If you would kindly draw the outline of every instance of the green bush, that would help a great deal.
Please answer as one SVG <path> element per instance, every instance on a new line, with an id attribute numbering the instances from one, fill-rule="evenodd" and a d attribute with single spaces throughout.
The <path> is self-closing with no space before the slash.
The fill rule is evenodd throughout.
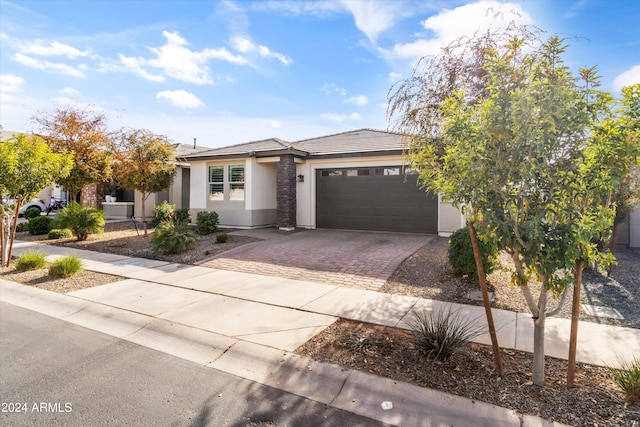
<path id="1" fill-rule="evenodd" d="M 200 235 L 206 235 L 214 233 L 218 230 L 219 218 L 217 213 L 213 211 L 203 211 L 197 213 L 196 222 L 196 232 Z"/>
<path id="2" fill-rule="evenodd" d="M 153 218 L 150 222 L 149 225 L 153 228 L 157 227 L 164 222 L 171 221 L 175 210 L 177 205 L 170 204 L 166 201 L 164 201 L 155 207 L 153 211 Z"/>
<path id="3" fill-rule="evenodd" d="M 72 202 L 58 213 L 56 221 L 57 228 L 65 228 L 70 229 L 77 238 L 78 242 L 86 240 L 89 234 L 98 234 L 103 233 L 106 214 L 102 211 L 91 207 L 83 207 L 76 202 Z"/>
<path id="4" fill-rule="evenodd" d="M 49 217 L 43 216 L 39 216 L 29 220 L 27 226 L 29 233 L 33 235 L 37 235 L 48 234 L 50 230 L 54 228 L 54 219 Z"/>
<path id="5" fill-rule="evenodd" d="M 32 206 L 28 208 L 24 211 L 24 216 L 26 219 L 30 219 L 38 217 L 41 215 L 41 211 L 38 207 Z"/>
<path id="6" fill-rule="evenodd" d="M 45 267 L 45 254 L 40 251 L 27 251 L 21 256 L 16 260 L 15 266 L 18 271 L 23 271 L 39 269 Z"/>
<path id="7" fill-rule="evenodd" d="M 18 223 L 16 227 L 16 232 L 23 232 L 28 231 L 28 222 L 21 222 L 23 223 Z"/>
<path id="8" fill-rule="evenodd" d="M 151 242 L 154 248 L 166 254 L 179 254 L 195 247 L 196 241 L 195 234 L 192 232 L 187 223 L 178 223 L 171 221 L 166 221 L 157 226 Z"/>
<path id="9" fill-rule="evenodd" d="M 172 219 L 175 222 L 188 223 L 186 224 L 191 223 L 191 220 L 189 212 L 189 208 L 182 208 L 178 209 L 174 209 Z"/>
<path id="10" fill-rule="evenodd" d="M 225 243 L 227 242 L 229 237 L 228 234 L 224 233 L 220 233 L 216 235 L 216 243 Z"/>
<path id="11" fill-rule="evenodd" d="M 414 317 L 413 320 L 408 322 L 411 331 L 413 344 L 418 352 L 429 359 L 434 357 L 439 360 L 444 361 L 448 359 L 468 342 L 474 338 L 479 336 L 484 332 L 484 328 L 478 325 L 475 321 L 471 321 L 461 316 L 458 311 L 452 312 L 450 308 L 447 310 L 437 310 L 433 312 L 413 312 Z"/>
<path id="12" fill-rule="evenodd" d="M 613 376 L 616 383 L 625 393 L 629 400 L 633 401 L 640 402 L 640 359 L 635 356 L 631 362 L 622 361 L 621 365 L 621 369 L 613 369 Z"/>
<path id="13" fill-rule="evenodd" d="M 69 229 L 63 228 L 65 229 L 52 229 L 48 234 L 48 239 L 51 240 L 58 239 L 69 238 L 73 237 L 73 232 Z"/>
<path id="14" fill-rule="evenodd" d="M 453 269 L 454 275 L 461 277 L 466 275 L 470 278 L 477 278 L 478 276 L 471 240 L 469 229 L 465 227 L 457 230 L 449 237 L 448 257 L 449 263 Z M 486 276 L 494 271 L 497 266 L 498 252 L 496 244 L 487 237 L 478 235 L 479 244 L 483 262 L 483 266 Z"/>
<path id="15" fill-rule="evenodd" d="M 50 265 L 48 273 L 50 276 L 58 278 L 65 278 L 70 277 L 77 273 L 82 267 L 82 263 L 80 259 L 75 255 L 69 255 L 55 261 Z"/>

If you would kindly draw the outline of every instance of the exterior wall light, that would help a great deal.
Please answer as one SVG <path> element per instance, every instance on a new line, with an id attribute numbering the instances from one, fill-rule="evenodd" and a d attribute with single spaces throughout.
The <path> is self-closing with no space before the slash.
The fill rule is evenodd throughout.
<path id="1" fill-rule="evenodd" d="M 300 183 L 304 182 L 304 176 L 303 174 L 299 174 L 297 177 L 297 182 L 301 182 Z"/>

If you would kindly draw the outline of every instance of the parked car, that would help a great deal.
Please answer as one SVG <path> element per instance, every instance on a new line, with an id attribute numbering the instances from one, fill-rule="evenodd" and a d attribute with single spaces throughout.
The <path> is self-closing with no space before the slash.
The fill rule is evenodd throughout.
<path id="1" fill-rule="evenodd" d="M 32 207 L 37 209 L 41 212 L 47 211 L 47 207 L 43 200 L 39 199 L 34 199 L 30 201 L 30 202 L 22 204 L 19 211 L 19 215 L 23 215 L 27 209 Z M 12 203 L 7 203 L 7 201 L 3 200 L 5 204 L 10 205 L 14 204 Z"/>

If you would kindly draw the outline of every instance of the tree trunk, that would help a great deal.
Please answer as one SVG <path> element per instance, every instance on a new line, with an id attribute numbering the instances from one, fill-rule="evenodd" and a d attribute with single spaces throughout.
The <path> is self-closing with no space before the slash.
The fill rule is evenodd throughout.
<path id="1" fill-rule="evenodd" d="M 613 256 L 615 253 L 616 242 L 617 238 L 618 222 L 614 221 L 612 232 L 612 234 L 610 244 L 610 251 Z M 612 262 L 607 268 L 607 277 L 610 277 L 613 266 Z"/>
<path id="2" fill-rule="evenodd" d="M 143 227 L 144 235 L 146 237 L 148 237 L 147 226 L 146 218 L 145 213 L 145 206 L 148 195 L 146 197 L 143 192 L 142 197 L 142 202 L 141 211 Z"/>
<path id="3" fill-rule="evenodd" d="M 538 318 L 534 318 L 534 351 L 533 356 L 532 377 L 533 383 L 539 386 L 544 386 L 545 376 L 544 370 L 545 366 L 544 335 L 545 337 L 545 319 L 546 313 L 542 309 Z"/>
<path id="4" fill-rule="evenodd" d="M 567 380 L 567 388 L 574 388 L 576 361 L 577 339 L 579 319 L 580 303 L 580 296 L 582 280 L 582 275 L 584 264 L 583 260 L 577 260 L 575 264 L 575 272 L 576 282 L 574 287 L 573 296 L 570 339 Z"/>
<path id="5" fill-rule="evenodd" d="M 10 225 L 10 228 L 8 240 L 9 240 L 8 245 L 8 251 L 6 259 L 6 267 L 10 266 L 12 251 L 16 231 L 19 217 L 19 212 L 21 204 L 22 199 L 22 195 L 19 195 L 16 202 L 13 225 L 12 228 Z"/>
<path id="6" fill-rule="evenodd" d="M 468 220 L 468 226 L 470 233 L 476 266 L 484 303 L 485 312 L 489 328 L 495 361 L 500 377 L 505 377 L 505 370 L 501 358 L 501 354 L 492 315 L 485 274 L 483 266 L 477 234 L 472 222 Z"/>

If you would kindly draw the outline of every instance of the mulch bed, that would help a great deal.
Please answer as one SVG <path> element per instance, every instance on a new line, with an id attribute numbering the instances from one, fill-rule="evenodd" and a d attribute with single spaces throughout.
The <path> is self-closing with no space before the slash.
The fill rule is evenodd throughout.
<path id="1" fill-rule="evenodd" d="M 566 389 L 566 361 L 546 357 L 546 387 L 535 386 L 531 380 L 532 354 L 511 350 L 501 350 L 507 376 L 501 378 L 496 374 L 491 347 L 479 344 L 469 344 L 445 362 L 427 360 L 414 348 L 409 332 L 392 328 L 344 320 L 339 320 L 296 350 L 297 354 L 307 356 L 319 361 L 338 365 L 458 395 L 512 409 L 522 413 L 577 426 L 629 426 L 640 425 L 640 404 L 628 402 L 622 392 L 614 383 L 610 369 L 579 363 L 576 378 L 577 388 Z"/>

